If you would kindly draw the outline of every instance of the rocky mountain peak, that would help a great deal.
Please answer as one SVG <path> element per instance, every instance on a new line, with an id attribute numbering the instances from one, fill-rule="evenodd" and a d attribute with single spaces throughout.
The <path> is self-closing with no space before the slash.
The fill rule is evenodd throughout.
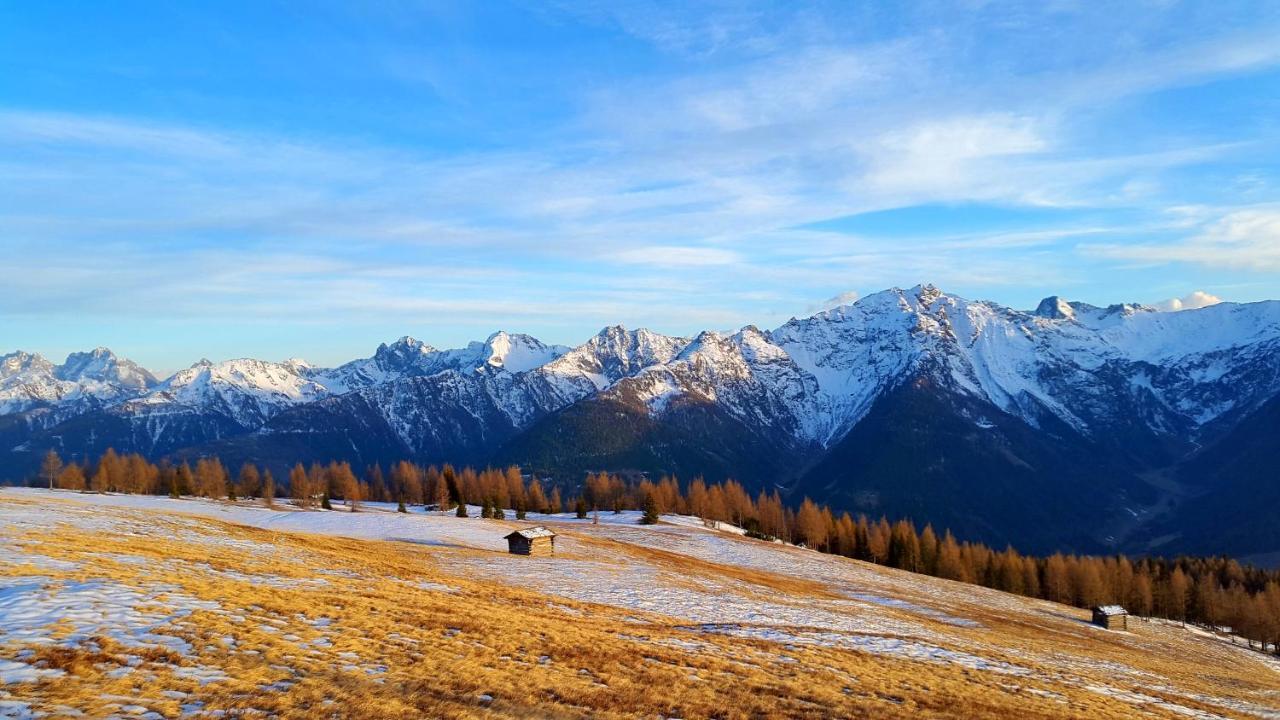
<path id="1" fill-rule="evenodd" d="M 1048 319 L 1059 320 L 1069 320 L 1075 318 L 1075 310 L 1070 304 L 1058 296 L 1050 296 L 1045 298 L 1040 302 L 1035 311 L 1036 316 Z"/>

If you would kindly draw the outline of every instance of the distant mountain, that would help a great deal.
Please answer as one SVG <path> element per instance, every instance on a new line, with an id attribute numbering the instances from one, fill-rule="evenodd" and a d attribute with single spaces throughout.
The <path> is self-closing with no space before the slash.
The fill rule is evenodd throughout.
<path id="1" fill-rule="evenodd" d="M 777 488 L 797 499 L 806 495 L 848 510 L 911 516 L 981 539 L 1036 550 L 1054 548 L 1259 553 L 1280 550 L 1280 537 L 1262 527 L 1221 535 L 1192 513 L 1194 507 L 1212 508 L 1223 519 L 1276 489 L 1261 460 L 1280 446 L 1275 406 L 1280 396 L 1280 302 L 1230 304 L 1173 313 L 1138 305 L 1093 306 L 1050 296 L 1032 312 L 967 300 L 929 286 L 889 290 L 770 330 L 705 331 L 690 339 L 610 326 L 576 348 L 549 346 L 530 336 L 500 332 L 460 349 L 440 350 L 408 337 L 379 347 L 372 356 L 327 370 L 294 359 L 280 363 L 246 359 L 197 364 L 162 381 L 104 349 L 72 355 L 61 367 L 26 352 L 0 357 L 0 468 L 12 478 L 31 471 L 46 447 L 83 459 L 111 447 L 158 456 L 216 453 L 232 462 L 348 459 L 360 465 L 411 457 L 425 462 L 520 463 L 569 484 L 591 469 L 735 477 L 754 488 Z"/>

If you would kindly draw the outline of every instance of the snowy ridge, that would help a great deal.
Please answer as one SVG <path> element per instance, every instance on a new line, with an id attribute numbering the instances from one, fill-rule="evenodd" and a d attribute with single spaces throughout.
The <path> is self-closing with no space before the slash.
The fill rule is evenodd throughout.
<path id="1" fill-rule="evenodd" d="M 460 349 L 441 350 L 409 337 L 379 346 L 372 356 L 326 370 L 296 359 L 278 363 L 249 359 L 199 363 L 159 383 L 148 371 L 103 349 L 73 354 L 59 367 L 36 355 L 18 352 L 0 358 L 0 414 L 45 412 L 44 425 L 99 408 L 140 424 L 153 441 L 175 415 L 223 417 L 244 431 L 259 430 L 284 410 L 348 395 L 358 395 L 409 448 L 424 448 L 446 436 L 504 437 L 574 403 L 600 396 L 637 404 L 659 418 L 680 403 L 710 403 L 752 428 L 790 443 L 827 447 L 843 438 L 885 393 L 923 376 L 939 387 L 984 401 L 1036 428 L 1050 416 L 1088 435 L 1138 423 L 1154 435 L 1190 434 L 1221 417 L 1249 411 L 1280 392 L 1280 302 L 1220 305 L 1170 314 L 1135 304 L 1102 308 L 1049 296 L 1032 312 L 952 296 L 926 284 L 905 290 L 893 288 L 765 332 L 751 325 L 733 333 L 705 331 L 690 339 L 612 325 L 575 348 L 548 345 L 528 335 L 500 332 Z"/>
<path id="2" fill-rule="evenodd" d="M 140 394 L 155 386 L 158 382 L 152 374 L 133 362 L 118 358 L 108 349 L 99 347 L 90 352 L 72 353 L 63 365 L 55 365 L 40 355 L 18 351 L 0 357 L 0 416 L 51 406 L 68 406 L 95 407 L 103 403 L 124 400 Z"/>

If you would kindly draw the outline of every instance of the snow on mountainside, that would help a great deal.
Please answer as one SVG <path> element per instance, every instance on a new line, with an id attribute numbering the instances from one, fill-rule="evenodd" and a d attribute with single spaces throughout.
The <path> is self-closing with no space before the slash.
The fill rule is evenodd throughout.
<path id="1" fill-rule="evenodd" d="M 62 367 L 25 352 L 0 357 L 0 478 L 29 478 L 49 447 L 69 457 L 96 458 L 108 448 L 176 459 L 215 454 L 234 465 L 250 459 L 284 471 L 291 463 L 345 459 L 358 466 L 406 459 L 479 465 L 515 463 L 566 484 L 597 470 L 738 479 L 750 487 L 824 499 L 838 509 L 914 517 L 995 543 L 1045 549 L 1158 551 L 1195 507 L 1180 498 L 1217 492 L 1187 467 L 1225 441 L 1263 458 L 1275 452 L 1266 437 L 1241 440 L 1238 431 L 1280 398 L 1280 302 L 1223 304 L 1175 313 L 1127 303 L 1103 308 L 1050 296 L 1029 312 L 959 297 L 929 285 L 889 290 L 768 330 L 704 331 L 689 339 L 612 325 L 573 349 L 546 345 L 531 336 L 500 332 L 458 349 L 439 350 L 408 336 L 337 368 L 318 368 L 298 359 L 277 363 L 248 359 L 199 363 L 158 384 L 148 372 L 103 350 L 72 355 Z M 1232 552 L 1275 551 L 1265 528 L 1241 537 Z M 1236 498 L 1218 498 L 1219 515 L 1246 510 Z M 1219 552 L 1207 530 L 1191 551 Z M 1171 477 L 1191 489 L 1169 490 Z"/>
<path id="2" fill-rule="evenodd" d="M 189 368 L 176 373 L 133 406 L 150 412 L 157 406 L 176 405 L 219 413 L 233 419 L 242 426 L 248 428 L 256 427 L 284 407 L 316 400 L 328 393 L 325 387 L 299 373 L 299 363 L 274 363 L 251 359 L 237 359 L 216 363 L 203 360 Z"/>
<path id="3" fill-rule="evenodd" d="M 670 362 L 689 341 L 683 338 L 670 337 L 642 329 L 630 331 L 619 325 L 605 328 L 585 343 L 539 369 L 539 373 L 565 400 L 572 401 L 609 387 L 623 378 L 631 376 L 646 368 Z"/>
<path id="4" fill-rule="evenodd" d="M 49 406 L 95 405 L 130 398 L 145 391 L 157 384 L 156 377 L 135 363 L 118 358 L 108 349 L 99 347 L 90 352 L 72 353 L 63 365 L 55 365 L 39 355 L 19 351 L 0 357 L 0 415 L 16 413 Z"/>
<path id="5" fill-rule="evenodd" d="M 372 356 L 326 370 L 295 360 L 277 363 L 248 359 L 200 363 L 160 383 L 145 370 L 104 350 L 74 354 L 60 367 L 34 355 L 13 352 L 0 362 L 0 415 L 61 407 L 59 418 L 104 407 L 125 419 L 178 413 L 219 415 L 247 431 L 260 429 L 283 410 L 357 392 L 409 448 L 436 447 L 427 438 L 469 432 L 501 438 L 563 408 L 597 396 L 635 401 L 657 419 L 681 403 L 710 403 L 752 429 L 799 446 L 829 446 L 844 437 L 886 393 L 921 376 L 943 389 L 983 401 L 1036 427 L 1050 417 L 1086 435 L 1140 433 L 1188 437 L 1217 418 L 1250 411 L 1280 392 L 1280 303 L 1224 304 L 1172 314 L 1133 304 L 1100 308 L 1051 296 L 1030 312 L 960 298 L 927 285 L 904 290 L 894 288 L 765 332 L 749 326 L 735 333 L 703 332 L 692 340 L 614 326 L 606 328 L 577 348 L 547 346 L 531 336 L 501 332 L 457 350 L 439 350 L 410 337 L 380 346 Z"/>

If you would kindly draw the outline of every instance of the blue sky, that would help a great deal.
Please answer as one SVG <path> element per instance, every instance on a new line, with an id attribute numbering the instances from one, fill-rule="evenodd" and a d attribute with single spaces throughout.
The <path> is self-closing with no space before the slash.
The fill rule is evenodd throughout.
<path id="1" fill-rule="evenodd" d="M 1280 296 L 1280 3 L 1046 2 L 799 3 L 493 2 L 476 3 L 0 3 L 0 352 L 22 348 L 53 356 L 101 344 L 163 371 L 208 358 L 301 356 L 326 365 L 369 354 L 377 343 L 407 334 L 450 348 L 502 328 L 574 345 L 611 322 L 675 333 L 776 324 L 859 294 L 929 281 L 958 294 L 1028 308 L 1049 293 L 1099 304 L 1212 296 L 1238 302 Z"/>

